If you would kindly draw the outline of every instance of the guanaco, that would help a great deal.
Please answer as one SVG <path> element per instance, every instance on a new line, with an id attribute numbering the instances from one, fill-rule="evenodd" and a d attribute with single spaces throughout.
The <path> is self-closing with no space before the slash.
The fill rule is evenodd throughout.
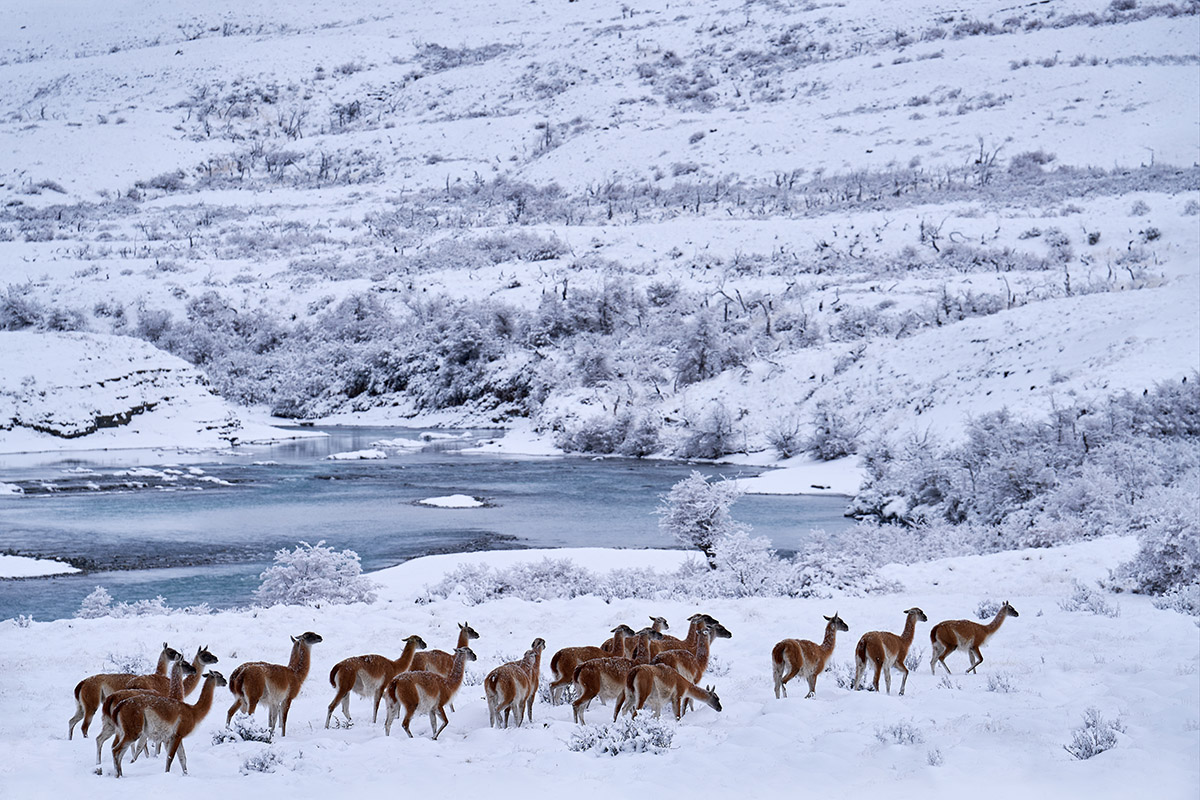
<path id="1" fill-rule="evenodd" d="M 156 667 L 156 672 L 149 676 L 129 673 L 111 673 L 94 675 L 80 681 L 73 690 L 76 703 L 76 713 L 69 721 L 69 739 L 73 739 L 73 732 L 76 724 L 82 719 L 81 734 L 86 737 L 93 717 L 107 695 L 119 690 L 144 686 L 146 678 L 160 677 L 164 686 L 168 680 L 168 670 L 171 664 L 179 658 L 180 654 L 164 642 Z"/>
<path id="2" fill-rule="evenodd" d="M 667 621 L 664 617 L 651 615 L 649 618 L 652 624 L 651 627 L 655 632 L 661 633 L 670 627 Z M 615 650 L 616 640 L 616 636 L 614 635 L 601 644 L 601 649 L 612 655 L 620 656 L 623 655 Z"/>
<path id="3" fill-rule="evenodd" d="M 663 651 L 653 658 L 651 662 L 665 664 L 673 668 L 692 683 L 699 684 L 706 670 L 709 662 L 711 643 L 714 638 L 732 638 L 732 633 L 718 622 L 708 623 L 700 617 L 696 622 L 702 627 L 695 647 L 692 651 L 680 649 Z M 689 711 L 692 705 L 690 698 L 684 701 L 683 712 Z"/>
<path id="4" fill-rule="evenodd" d="M 665 664 L 649 664 L 636 666 L 628 675 L 626 691 L 631 713 L 634 719 L 648 701 L 654 709 L 656 717 L 660 716 L 662 706 L 670 702 L 677 721 L 682 718 L 682 704 L 685 699 L 699 700 L 719 712 L 723 709 L 720 700 L 713 687 L 709 686 L 702 689 Z"/>
<path id="5" fill-rule="evenodd" d="M 444 709 L 462 684 L 466 661 L 477 661 L 475 653 L 467 646 L 456 648 L 451 673 L 446 677 L 431 671 L 409 671 L 395 676 L 385 691 L 387 710 L 385 721 L 385 733 L 390 736 L 391 724 L 403 708 L 402 726 L 409 737 L 414 738 L 408 724 L 416 713 L 428 713 L 435 741 L 449 722 Z M 438 727 L 439 717 L 442 723 Z"/>
<path id="6" fill-rule="evenodd" d="M 102 745 L 116 733 L 116 727 L 113 710 L 119 703 L 130 697 L 147 694 L 159 694 L 154 689 L 144 688 L 117 690 L 106 696 L 101 706 L 101 716 L 102 728 L 96 739 L 96 752 L 97 756 L 95 774 L 102 774 Z M 196 667 L 181 658 L 172 663 L 167 689 L 164 696 L 177 700 L 183 700 L 187 693 L 185 686 L 197 673 Z M 136 752 L 140 754 L 148 751 L 148 740 L 143 736 L 136 745 Z M 158 747 L 161 748 L 161 742 L 157 742 Z"/>
<path id="7" fill-rule="evenodd" d="M 585 646 L 564 648 L 555 653 L 550 662 L 550 668 L 553 679 L 549 686 L 552 704 L 557 705 L 565 688 L 573 683 L 576 670 L 582 664 L 593 659 L 625 656 L 630 652 L 628 640 L 637 635 L 629 626 L 622 624 L 612 630 L 614 638 L 614 648 L 612 652 L 606 652 L 600 647 Z"/>
<path id="8" fill-rule="evenodd" d="M 286 736 L 287 715 L 292 702 L 298 694 L 310 668 L 312 644 L 322 642 L 322 637 L 310 631 L 291 638 L 293 645 L 289 662 L 287 666 L 263 662 L 249 662 L 239 665 L 230 676 L 228 685 L 236 700 L 228 710 L 226 723 L 228 727 L 234 714 L 240 709 L 248 714 L 253 715 L 259 702 L 265 699 L 269 713 L 269 728 L 273 732 L 278 721 L 280 725 L 281 736 Z"/>
<path id="9" fill-rule="evenodd" d="M 502 724 L 505 729 L 509 726 L 510 717 L 515 709 L 515 724 L 517 728 L 523 724 L 527 710 L 532 723 L 532 700 L 536 692 L 541 653 L 546 645 L 541 637 L 535 639 L 520 661 L 509 662 L 493 669 L 484 680 L 484 689 L 489 711 L 489 726 L 496 727 Z"/>
<path id="10" fill-rule="evenodd" d="M 165 771 L 169 773 L 176 754 L 178 753 L 183 774 L 187 775 L 186 754 L 182 742 L 206 716 L 212 705 L 215 686 L 226 686 L 226 679 L 218 672 L 210 670 L 203 676 L 205 680 L 200 696 L 194 704 L 155 695 L 144 695 L 128 698 L 113 709 L 117 732 L 112 748 L 115 774 L 122 777 L 121 761 L 124 753 L 134 741 L 144 735 L 167 744 L 168 750 Z"/>
<path id="11" fill-rule="evenodd" d="M 940 662 L 949 674 L 951 672 L 945 663 L 946 656 L 960 648 L 967 650 L 971 665 L 965 672 L 975 672 L 978 666 L 983 660 L 980 648 L 1000 627 L 1007 616 L 1019 617 L 1018 613 L 1006 600 L 991 622 L 985 625 L 966 619 L 944 621 L 934 625 L 930 632 L 930 636 L 933 653 L 931 661 L 931 672 L 936 675 L 936 665 Z"/>
<path id="12" fill-rule="evenodd" d="M 343 716 L 350 723 L 349 696 L 351 690 L 362 697 L 370 696 L 373 700 L 373 723 L 377 722 L 378 712 L 384 689 L 394 676 L 409 669 L 417 650 L 427 648 L 424 641 L 419 635 L 410 635 L 404 639 L 405 646 L 399 657 L 393 660 L 381 655 L 373 654 L 351 657 L 338 662 L 332 669 L 329 676 L 330 685 L 335 689 L 335 696 L 328 706 L 325 727 L 330 728 L 331 717 L 336 706 L 341 703 Z"/>
<path id="13" fill-rule="evenodd" d="M 805 697 L 810 698 L 814 696 L 817 678 L 824 670 L 835 647 L 836 635 L 839 631 L 846 632 L 849 628 L 836 612 L 832 617 L 824 616 L 827 621 L 823 642 L 819 645 L 809 640 L 785 639 L 777 643 L 772 650 L 772 661 L 775 696 L 779 700 L 781 691 L 783 698 L 787 697 L 786 683 L 799 674 L 803 674 L 808 683 L 809 690 Z"/>
<path id="14" fill-rule="evenodd" d="M 856 647 L 855 656 L 855 675 L 852 689 L 858 689 L 869 665 L 873 665 L 874 670 L 873 689 L 878 692 L 881 671 L 884 675 L 887 691 L 890 695 L 891 672 L 893 667 L 904 673 L 898 695 L 904 696 L 909 670 L 905 663 L 908 652 L 913 641 L 917 622 L 927 622 L 927 616 L 920 608 L 914 607 L 905 611 L 906 621 L 902 634 L 898 635 L 889 632 L 873 631 L 863 634 Z"/>
<path id="15" fill-rule="evenodd" d="M 415 654 L 409 671 L 431 671 L 448 678 L 453 667 L 454 657 L 451 653 L 435 649 Z M 479 633 L 472 628 L 467 622 L 458 625 L 459 631 L 455 649 L 468 646 L 470 641 L 479 638 Z M 449 708 L 453 713 L 454 709 L 453 703 L 449 703 Z"/>
<path id="16" fill-rule="evenodd" d="M 626 695 L 626 679 L 631 669 L 641 664 L 649 663 L 651 658 L 650 643 L 663 635 L 649 627 L 635 633 L 636 641 L 630 657 L 609 657 L 588 660 L 577 667 L 572 677 L 576 689 L 577 697 L 572 704 L 573 716 L 577 724 L 585 724 L 584 715 L 592 699 L 599 697 L 601 701 L 616 700 L 613 717 L 615 722 L 623 706 Z"/>

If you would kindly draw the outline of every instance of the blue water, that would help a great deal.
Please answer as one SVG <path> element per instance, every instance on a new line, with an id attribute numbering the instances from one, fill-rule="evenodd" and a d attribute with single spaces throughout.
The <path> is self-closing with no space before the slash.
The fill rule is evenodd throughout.
<path id="1" fill-rule="evenodd" d="M 758 470 L 627 459 L 529 458 L 464 453 L 435 440 L 420 452 L 391 449 L 387 460 L 329 461 L 326 454 L 364 449 L 379 439 L 416 438 L 419 431 L 384 428 L 330 428 L 328 438 L 249 448 L 221 455 L 111 452 L 39 457 L 0 457 L 0 481 L 24 486 L 26 496 L 0 500 L 0 551 L 72 559 L 89 567 L 85 575 L 0 581 L 0 620 L 23 614 L 42 620 L 72 616 L 85 596 L 101 584 L 119 601 L 163 596 L 172 607 L 206 602 L 219 609 L 248 603 L 275 551 L 305 541 L 358 551 L 366 571 L 388 567 L 420 555 L 483 549 L 562 547 L 674 547 L 678 544 L 659 530 L 654 510 L 672 485 L 695 469 L 709 475 L 749 477 Z M 800 547 L 811 529 L 841 530 L 853 523 L 843 517 L 845 497 L 743 496 L 733 514 L 786 553 Z M 445 509 L 416 505 L 416 500 L 463 493 L 485 499 L 487 508 Z"/>

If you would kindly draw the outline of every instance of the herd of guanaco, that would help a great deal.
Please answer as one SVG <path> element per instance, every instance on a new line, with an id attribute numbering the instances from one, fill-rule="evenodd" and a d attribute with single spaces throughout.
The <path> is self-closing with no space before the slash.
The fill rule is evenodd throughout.
<path id="1" fill-rule="evenodd" d="M 240 664 L 226 679 L 210 666 L 218 661 L 205 645 L 189 660 L 165 643 L 153 675 L 103 674 L 87 677 L 75 686 L 76 711 L 69 721 L 69 739 L 79 722 L 85 738 L 97 710 L 101 713 L 102 731 L 96 738 L 96 774 L 101 774 L 102 744 L 110 739 L 114 773 L 120 778 L 124 755 L 131 750 L 133 762 L 152 744 L 167 748 L 166 772 L 178 755 L 183 774 L 188 772 L 183 741 L 211 709 L 215 688 L 226 685 L 235 698 L 226 715 L 227 727 L 239 710 L 252 716 L 260 702 L 268 707 L 268 726 L 286 736 L 288 712 L 310 671 L 312 645 L 323 641 L 319 634 L 308 632 L 293 637 L 288 665 L 257 661 Z M 565 647 L 550 659 L 551 682 L 548 687 L 552 704 L 559 704 L 566 690 L 573 689 L 572 714 L 579 725 L 594 698 L 613 705 L 614 722 L 625 709 L 633 718 L 648 705 L 657 716 L 668 705 L 678 721 L 697 700 L 720 712 L 722 703 L 712 686 L 700 687 L 713 641 L 733 634 L 708 613 L 689 616 L 685 639 L 669 636 L 667 619 L 651 616 L 651 624 L 637 631 L 619 624 L 600 646 Z M 371 654 L 346 658 L 333 666 L 328 679 L 335 693 L 325 716 L 327 729 L 337 706 L 348 724 L 350 692 L 372 700 L 372 722 L 378 722 L 380 702 L 385 703 L 385 734 L 397 718 L 411 739 L 410 722 L 416 714 L 428 714 L 434 741 L 449 723 L 446 711 L 463 682 L 466 663 L 477 659 L 468 643 L 480 634 L 462 622 L 454 651 L 429 650 L 420 635 L 408 636 L 397 659 Z M 530 723 L 540 683 L 544 639 L 536 638 L 521 659 L 495 667 L 483 681 L 491 727 Z M 904 695 L 909 670 L 905 663 L 918 623 L 928 619 L 917 607 L 906 610 L 902 634 L 874 630 L 862 635 L 855 649 L 855 673 L 852 689 L 861 689 L 868 670 L 873 670 L 873 689 L 878 692 L 881 674 L 890 695 L 892 669 L 903 673 L 899 694 Z M 806 680 L 810 698 L 834 651 L 837 634 L 850 629 L 836 612 L 827 622 L 822 643 L 788 638 L 776 643 L 771 654 L 775 697 L 787 697 L 787 683 L 799 674 Z M 942 621 L 930 629 L 932 672 L 959 648 L 967 652 L 972 673 L 984 661 L 980 648 L 1016 610 L 1006 601 L 988 625 L 964 619 Z M 193 704 L 184 700 L 202 681 L 200 696 Z"/>

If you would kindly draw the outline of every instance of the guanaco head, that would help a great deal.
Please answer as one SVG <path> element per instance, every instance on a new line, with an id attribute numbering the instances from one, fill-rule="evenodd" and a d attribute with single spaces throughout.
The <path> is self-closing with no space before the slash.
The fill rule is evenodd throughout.
<path id="1" fill-rule="evenodd" d="M 832 617 L 826 616 L 824 617 L 835 630 L 846 632 L 849 630 L 848 626 L 839 616 L 836 611 Z"/>
<path id="2" fill-rule="evenodd" d="M 707 629 L 711 638 L 732 638 L 732 633 L 724 626 L 718 622 L 708 624 Z"/>
<path id="3" fill-rule="evenodd" d="M 219 687 L 223 687 L 227 685 L 227 682 L 223 675 L 219 672 L 214 670 L 210 670 L 201 677 L 214 681 L 215 685 Z"/>
<path id="4" fill-rule="evenodd" d="M 635 637 L 637 634 L 632 628 L 622 623 L 610 631 L 614 635 L 620 633 L 627 637 Z"/>
<path id="5" fill-rule="evenodd" d="M 698 620 L 703 620 L 707 625 L 719 624 L 719 621 L 704 612 L 691 615 L 688 619 L 689 623 L 694 623 Z"/>
<path id="6" fill-rule="evenodd" d="M 723 711 L 719 696 L 715 693 L 715 686 L 710 685 L 705 687 L 705 690 L 711 699 L 710 707 L 719 712 Z"/>
<path id="7" fill-rule="evenodd" d="M 917 620 L 921 622 L 927 622 L 928 619 L 924 612 L 918 607 L 913 607 L 904 612 L 906 616 L 916 616 Z"/>
<path id="8" fill-rule="evenodd" d="M 479 638 L 479 633 L 469 626 L 469 624 L 464 622 L 465 623 L 459 624 L 460 631 L 464 631 L 468 640 L 477 639 Z"/>
<path id="9" fill-rule="evenodd" d="M 545 649 L 546 643 L 544 639 L 540 637 L 535 638 L 531 644 L 531 650 L 539 652 L 543 651 Z"/>
<path id="10" fill-rule="evenodd" d="M 162 655 L 166 657 L 170 661 L 177 661 L 182 660 L 183 657 L 181 653 L 168 645 L 165 641 L 163 644 L 163 651 Z"/>
<path id="11" fill-rule="evenodd" d="M 418 635 L 414 635 L 407 636 L 403 641 L 406 643 L 412 643 L 416 649 L 426 649 L 428 644 Z"/>
<path id="12" fill-rule="evenodd" d="M 669 625 L 666 619 L 660 616 L 650 616 L 649 618 L 654 626 L 657 626 L 661 630 L 669 630 Z"/>
<path id="13" fill-rule="evenodd" d="M 211 653 L 206 645 L 198 649 L 196 659 L 202 664 L 209 664 L 216 663 L 219 661 L 218 657 Z"/>
<path id="14" fill-rule="evenodd" d="M 291 639 L 294 643 L 303 643 L 310 646 L 323 641 L 322 636 L 310 631 L 304 633 L 299 636 L 292 636 Z"/>
<path id="15" fill-rule="evenodd" d="M 1010 605 L 1008 601 L 1004 601 L 1001 611 L 1005 615 L 1015 617 L 1019 617 L 1019 613 Z"/>
<path id="16" fill-rule="evenodd" d="M 469 647 L 465 646 L 464 647 L 456 648 L 455 651 L 456 655 L 461 654 L 465 655 L 466 661 L 477 661 L 477 656 Z"/>
<path id="17" fill-rule="evenodd" d="M 186 677 L 194 674 L 198 671 L 190 663 L 181 659 L 175 662 L 180 669 L 182 675 Z"/>

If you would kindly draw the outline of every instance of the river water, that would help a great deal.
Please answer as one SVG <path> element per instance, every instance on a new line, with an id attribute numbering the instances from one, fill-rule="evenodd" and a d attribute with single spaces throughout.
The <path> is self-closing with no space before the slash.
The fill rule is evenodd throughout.
<path id="1" fill-rule="evenodd" d="M 668 549 L 678 544 L 659 530 L 654 510 L 671 486 L 695 469 L 712 476 L 751 477 L 758 469 L 628 459 L 502 456 L 463 452 L 461 448 L 498 432 L 466 431 L 457 439 L 409 428 L 321 428 L 329 436 L 213 454 L 151 451 L 114 451 L 48 456 L 0 456 L 0 483 L 16 483 L 26 494 L 0 499 L 0 551 L 71 559 L 89 569 L 84 575 L 0 581 L 0 620 L 23 614 L 42 620 L 73 616 L 85 595 L 101 584 L 119 601 L 163 596 L 172 607 L 206 603 L 220 609 L 248 603 L 275 551 L 305 541 L 358 551 L 365 571 L 387 567 L 420 555 L 486 549 L 596 546 Z M 842 530 L 854 524 L 844 517 L 845 497 L 746 495 L 733 508 L 734 515 L 785 554 L 800 547 L 811 529 Z M 436 508 L 418 504 L 419 500 L 456 494 L 478 497 L 487 504 L 480 508 Z M 328 460 L 328 455 L 368 449 L 382 440 L 390 443 L 385 460 Z"/>

